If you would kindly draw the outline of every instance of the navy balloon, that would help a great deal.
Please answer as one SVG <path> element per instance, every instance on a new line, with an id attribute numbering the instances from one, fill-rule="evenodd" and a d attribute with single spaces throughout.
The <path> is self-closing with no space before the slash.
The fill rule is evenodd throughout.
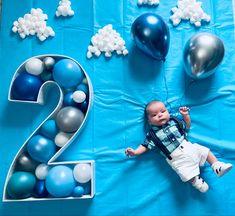
<path id="1" fill-rule="evenodd" d="M 68 92 L 70 93 L 65 94 L 63 101 L 63 105 L 66 106 L 77 106 L 77 104 L 73 99 L 73 92 Z"/>
<path id="2" fill-rule="evenodd" d="M 47 190 L 45 185 L 45 181 L 43 180 L 38 180 L 35 185 L 34 190 L 34 196 L 39 197 L 39 198 L 42 197 L 47 197 L 49 194 Z"/>
<path id="3" fill-rule="evenodd" d="M 157 60 L 162 60 L 164 61 L 169 49 L 169 45 L 170 39 L 169 29 L 167 25 L 164 21 L 162 17 L 156 14 L 152 13 L 146 13 L 141 15 L 133 22 L 131 30 L 134 42 L 139 49 L 146 54 L 151 57 Z"/>
<path id="4" fill-rule="evenodd" d="M 12 87 L 12 95 L 11 95 L 13 99 L 22 100 L 36 101 L 37 99 L 38 93 L 40 88 L 43 83 L 41 79 L 37 76 L 24 72 L 20 74 L 19 74 L 15 80 L 14 81 Z"/>

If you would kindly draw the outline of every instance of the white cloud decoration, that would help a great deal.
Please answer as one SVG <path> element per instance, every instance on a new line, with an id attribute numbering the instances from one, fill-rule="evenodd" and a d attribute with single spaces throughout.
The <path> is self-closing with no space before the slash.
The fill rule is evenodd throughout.
<path id="1" fill-rule="evenodd" d="M 56 15 L 57 17 L 62 16 L 66 17 L 67 16 L 73 16 L 74 14 L 74 12 L 71 7 L 71 4 L 70 0 L 62 0 L 59 2 L 59 6 L 57 8 Z"/>
<path id="2" fill-rule="evenodd" d="M 23 39 L 31 35 L 35 35 L 40 39 L 38 40 L 43 41 L 45 40 L 50 36 L 55 36 L 55 33 L 51 26 L 47 26 L 46 19 L 47 21 L 48 17 L 46 13 L 45 15 L 42 10 L 43 9 L 37 8 L 38 9 L 32 8 L 30 12 L 30 13 L 25 14 L 23 17 L 19 17 L 18 20 L 14 21 L 13 24 L 12 30 L 15 34 L 16 33 L 18 32 L 19 36 Z"/>
<path id="3" fill-rule="evenodd" d="M 102 52 L 104 53 L 105 57 L 111 57 L 113 52 L 114 52 L 115 50 L 118 55 L 124 55 L 124 56 L 128 54 L 128 50 L 125 46 L 125 42 L 118 32 L 114 30 L 111 24 L 109 24 L 100 29 L 99 29 L 97 33 L 91 38 L 91 45 L 88 46 L 87 58 L 91 58 L 94 55 L 98 57 L 100 56 Z"/>
<path id="4" fill-rule="evenodd" d="M 172 8 L 171 10 L 173 13 L 173 15 L 169 17 L 175 27 L 176 26 L 180 24 L 181 20 L 189 20 L 191 24 L 195 25 L 196 27 L 200 27 L 202 21 L 209 22 L 210 22 L 211 18 L 209 15 L 204 12 L 201 6 L 202 6 L 202 2 L 198 2 L 195 0 L 179 0 L 176 7 Z"/>

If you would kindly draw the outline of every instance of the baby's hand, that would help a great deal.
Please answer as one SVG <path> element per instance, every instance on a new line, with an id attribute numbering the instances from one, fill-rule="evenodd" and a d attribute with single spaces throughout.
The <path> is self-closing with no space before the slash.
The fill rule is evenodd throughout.
<path id="1" fill-rule="evenodd" d="M 131 156 L 135 156 L 135 150 L 131 148 L 127 148 L 125 151 L 126 156 L 129 156 L 127 157 Z"/>
<path id="2" fill-rule="evenodd" d="M 185 107 L 180 107 L 179 110 L 180 114 L 184 116 L 189 114 L 190 109 L 188 107 L 184 106 Z"/>

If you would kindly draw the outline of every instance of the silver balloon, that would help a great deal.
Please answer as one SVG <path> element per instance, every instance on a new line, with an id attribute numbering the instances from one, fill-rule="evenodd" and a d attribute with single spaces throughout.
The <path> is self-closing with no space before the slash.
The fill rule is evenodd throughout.
<path id="1" fill-rule="evenodd" d="M 198 79 L 202 79 L 207 77 L 214 73 L 216 68 L 221 62 L 224 56 L 224 51 L 225 53 L 223 42 L 219 38 L 214 35 L 210 33 L 198 33 L 189 39 L 184 48 L 184 57 L 183 55 L 184 61 L 184 66 L 187 74 L 193 78 Z"/>
<path id="2" fill-rule="evenodd" d="M 43 60 L 44 65 L 47 70 L 49 70 L 54 66 L 55 62 L 54 58 L 47 56 L 49 57 L 45 57 Z"/>
<path id="3" fill-rule="evenodd" d="M 63 108 L 58 112 L 58 113 L 56 117 L 56 122 L 61 131 L 69 133 L 75 132 L 81 125 L 84 119 L 84 114 L 78 109 L 74 107 L 68 106 Z"/>

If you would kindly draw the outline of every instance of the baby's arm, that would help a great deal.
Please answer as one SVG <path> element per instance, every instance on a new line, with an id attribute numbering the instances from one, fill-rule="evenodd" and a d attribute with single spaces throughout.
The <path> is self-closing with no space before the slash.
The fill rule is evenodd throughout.
<path id="1" fill-rule="evenodd" d="M 187 129 L 189 129 L 191 125 L 191 119 L 189 114 L 189 110 L 191 110 L 187 107 L 180 107 L 179 110 L 180 114 L 182 115 L 186 125 Z"/>
<path id="2" fill-rule="evenodd" d="M 125 150 L 125 154 L 128 156 L 136 156 L 142 154 L 147 151 L 147 148 L 145 146 L 141 145 L 136 149 L 128 148 Z"/>

